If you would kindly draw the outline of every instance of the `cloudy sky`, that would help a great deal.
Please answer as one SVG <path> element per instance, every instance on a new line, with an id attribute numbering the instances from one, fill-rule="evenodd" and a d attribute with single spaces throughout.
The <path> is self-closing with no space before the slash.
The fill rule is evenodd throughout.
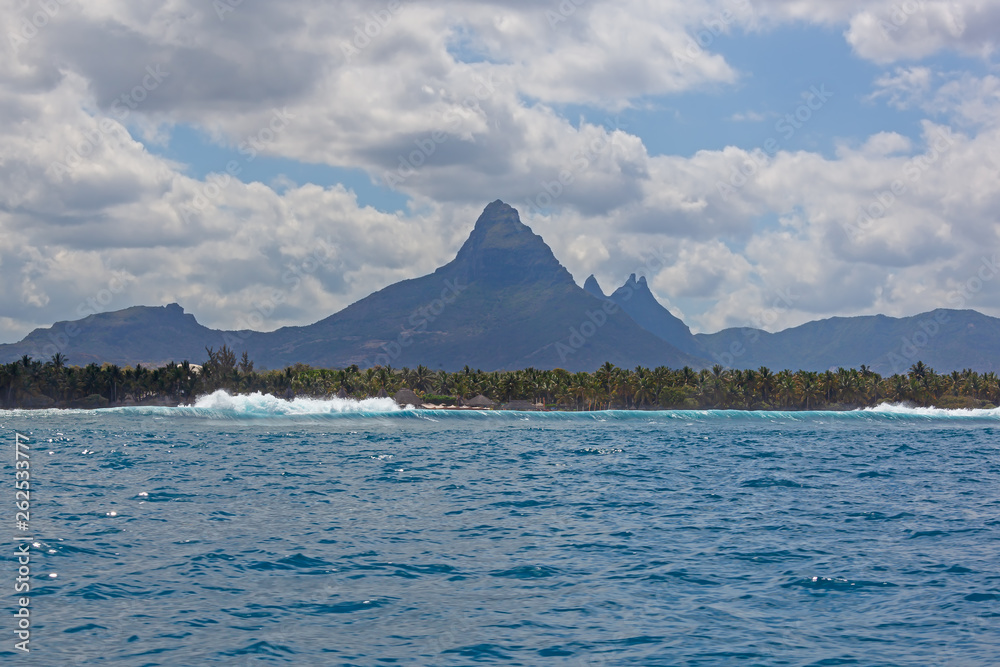
<path id="1" fill-rule="evenodd" d="M 828 316 L 881 313 L 906 316 L 939 307 L 967 307 L 1000 316 L 1000 274 L 993 268 L 1000 245 L 1000 58 L 1000 3 L 995 0 L 591 0 L 478 2 L 259 0 L 0 0 L 0 342 L 15 342 L 37 326 L 137 304 L 179 303 L 207 326 L 231 328 L 311 323 L 392 282 L 425 274 L 452 258 L 486 203 L 499 198 L 515 206 L 581 284 L 593 272 L 608 292 L 634 272 L 645 274 L 659 299 L 699 332 L 752 324 L 773 330 Z"/>

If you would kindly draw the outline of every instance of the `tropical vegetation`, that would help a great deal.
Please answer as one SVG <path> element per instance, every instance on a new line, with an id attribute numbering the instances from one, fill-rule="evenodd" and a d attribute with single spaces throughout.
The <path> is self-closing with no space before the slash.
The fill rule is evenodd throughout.
<path id="1" fill-rule="evenodd" d="M 207 360 L 201 365 L 171 363 L 159 368 L 125 367 L 106 365 L 68 366 L 60 353 L 43 362 L 24 355 L 19 361 L 0 365 L 0 406 L 7 408 L 77 407 L 92 408 L 136 404 L 180 405 L 220 389 L 233 393 L 269 393 L 283 398 L 335 396 L 359 398 L 392 395 L 406 387 L 440 405 L 449 397 L 457 401 L 481 394 L 501 404 L 514 400 L 525 400 L 554 409 L 579 410 L 626 409 L 775 409 L 782 410 L 847 409 L 896 402 L 952 408 L 991 407 L 1000 404 L 1000 381 L 994 372 L 979 373 L 969 370 L 940 374 L 918 361 L 905 373 L 885 377 L 867 368 L 814 371 L 731 370 L 718 365 L 704 370 L 638 367 L 628 370 L 606 363 L 593 373 L 533 369 L 485 372 L 467 367 L 458 372 L 435 371 L 425 366 L 324 369 L 298 364 L 281 370 L 257 371 L 245 352 L 241 358 L 225 346 L 219 350 L 206 348 Z"/>

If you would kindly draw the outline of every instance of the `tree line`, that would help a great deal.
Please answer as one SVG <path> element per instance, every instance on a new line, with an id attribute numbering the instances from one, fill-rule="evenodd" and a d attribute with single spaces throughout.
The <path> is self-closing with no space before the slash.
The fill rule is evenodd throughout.
<path id="1" fill-rule="evenodd" d="M 92 408 L 139 404 L 174 405 L 193 402 L 197 397 L 222 389 L 234 394 L 260 392 L 285 398 L 345 396 L 357 399 L 391 395 L 407 387 L 421 396 L 452 397 L 457 401 L 483 395 L 500 404 L 522 399 L 554 409 L 581 410 L 626 409 L 766 409 L 783 410 L 850 409 L 892 402 L 949 408 L 993 407 L 1000 404 L 1000 381 L 994 372 L 979 373 L 968 369 L 941 375 L 919 361 L 905 374 L 883 376 L 867 368 L 812 371 L 733 370 L 718 365 L 706 370 L 668 367 L 624 369 L 607 362 L 593 373 L 533 369 L 487 372 L 466 367 L 460 371 L 433 370 L 421 365 L 414 368 L 383 366 L 361 369 L 354 365 L 340 369 L 322 369 L 299 364 L 281 370 L 257 371 L 245 352 L 240 358 L 225 345 L 219 350 L 206 348 L 207 360 L 201 365 L 170 363 L 158 368 L 120 367 L 113 364 L 70 366 L 60 353 L 43 362 L 26 355 L 18 361 L 0 365 L 0 407 L 9 408 L 77 407 Z"/>

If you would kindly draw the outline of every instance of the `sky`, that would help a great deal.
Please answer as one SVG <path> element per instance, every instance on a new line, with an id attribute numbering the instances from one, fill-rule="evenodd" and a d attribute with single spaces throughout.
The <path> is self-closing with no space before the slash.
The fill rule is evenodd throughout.
<path id="1" fill-rule="evenodd" d="M 608 294 L 634 273 L 645 275 L 656 297 L 698 333 L 749 325 L 775 331 L 820 318 L 874 314 L 908 316 L 938 308 L 971 308 L 1000 317 L 1000 55 L 1000 3 L 996 0 L 587 0 L 482 2 L 239 0 L 0 0 L 0 342 L 15 342 L 35 328 L 129 306 L 177 303 L 208 327 L 269 329 L 313 323 L 394 282 L 423 275 L 452 259 L 487 203 L 500 198 L 513 206 L 581 284 L 592 272 Z"/>

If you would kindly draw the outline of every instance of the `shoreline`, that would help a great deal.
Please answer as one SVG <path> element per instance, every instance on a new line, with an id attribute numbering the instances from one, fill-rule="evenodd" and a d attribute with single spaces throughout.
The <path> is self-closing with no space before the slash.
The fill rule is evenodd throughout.
<path id="1" fill-rule="evenodd" d="M 399 405 L 434 410 L 493 410 L 570 412 L 687 410 L 788 411 L 848 411 L 889 403 L 946 409 L 990 409 L 1000 404 L 1000 380 L 994 372 L 980 374 L 970 370 L 940 374 L 919 362 L 906 374 L 883 377 L 866 368 L 817 371 L 726 370 L 720 366 L 696 371 L 690 368 L 621 369 L 608 362 L 592 373 L 571 373 L 562 369 L 485 372 L 468 368 L 457 372 L 433 371 L 428 368 L 313 369 L 302 365 L 275 371 L 256 372 L 249 360 L 238 362 L 226 349 L 201 366 L 186 363 L 154 369 L 89 365 L 85 367 L 65 366 L 62 359 L 45 362 L 26 360 L 0 366 L 0 409 L 96 409 L 130 407 L 173 407 L 213 403 L 212 396 L 219 393 L 218 407 L 227 407 L 224 396 L 265 396 L 280 413 L 277 401 L 301 401 L 292 411 L 304 412 L 302 401 L 387 399 Z"/>
<path id="2" fill-rule="evenodd" d="M 613 406 L 597 409 L 582 409 L 546 407 L 504 407 L 448 406 L 435 404 L 407 405 L 397 404 L 401 411 L 408 409 L 421 411 L 480 412 L 594 413 L 615 412 L 653 413 L 660 412 L 687 412 L 696 413 L 719 412 L 748 413 L 766 413 L 851 412 L 869 410 L 883 406 L 895 406 L 912 409 L 957 410 L 995 410 L 998 406 L 985 402 L 981 405 L 965 407 L 944 407 L 933 405 L 917 405 L 908 401 L 885 401 L 869 405 L 831 405 L 806 408 L 798 407 L 773 407 L 750 408 L 718 407 L 665 407 L 657 406 L 641 407 Z M 11 412 L 15 411 L 38 412 L 50 410 L 67 411 L 77 410 L 98 411 L 140 407 L 183 408 L 197 407 L 192 403 L 161 401 L 126 402 L 98 407 L 63 405 L 0 407 L 0 412 Z M 318 397 L 304 396 L 314 400 L 330 400 L 337 397 Z M 367 397 L 362 399 L 340 399 L 359 401 L 368 400 L 379 397 Z M 266 394 L 279 400 L 290 401 L 284 398 Z M 232 396 L 248 396 L 252 394 L 235 394 Z"/>

